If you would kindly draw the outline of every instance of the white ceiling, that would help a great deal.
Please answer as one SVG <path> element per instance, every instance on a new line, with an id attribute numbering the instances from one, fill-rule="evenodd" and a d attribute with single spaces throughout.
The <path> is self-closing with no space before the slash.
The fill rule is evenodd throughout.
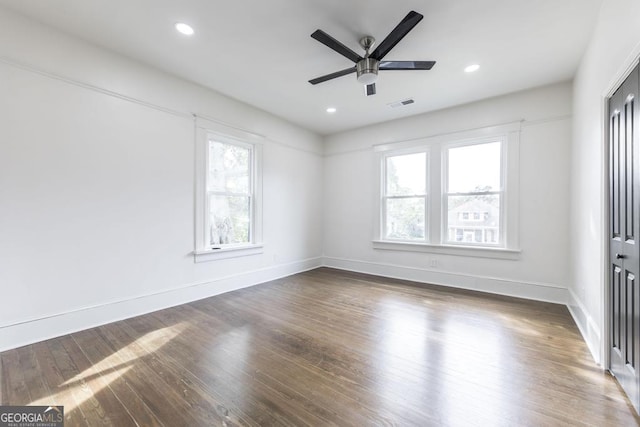
<path id="1" fill-rule="evenodd" d="M 76 36 L 218 91 L 324 135 L 533 87 L 571 79 L 588 41 L 602 0 L 233 0 L 0 0 L 0 4 Z M 349 67 L 354 64 L 309 36 L 315 29 L 322 29 L 358 53 L 362 53 L 357 41 L 364 35 L 372 35 L 381 41 L 411 9 L 423 14 L 425 18 L 384 58 L 388 60 L 437 60 L 432 71 L 382 71 L 377 82 L 377 95 L 366 97 L 354 74 L 313 86 L 308 83 L 309 79 Z M 197 33 L 189 38 L 178 34 L 172 26 L 179 21 L 190 23 Z M 412 97 L 416 103 L 392 110 L 387 104 Z M 473 63 L 481 64 L 480 70 L 472 74 L 463 73 L 463 67 Z M 330 115 L 324 111 L 330 106 L 337 107 L 337 113 Z"/>

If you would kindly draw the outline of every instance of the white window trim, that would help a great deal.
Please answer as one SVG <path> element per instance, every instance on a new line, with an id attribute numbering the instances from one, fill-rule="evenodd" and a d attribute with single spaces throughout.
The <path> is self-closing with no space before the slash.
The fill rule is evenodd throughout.
<path id="1" fill-rule="evenodd" d="M 521 121 L 507 124 L 476 129 L 399 142 L 382 144 L 374 146 L 376 173 L 379 179 L 376 193 L 375 228 L 373 243 L 374 249 L 385 250 L 394 250 L 504 259 L 518 259 L 520 254 L 518 234 L 519 218 L 519 149 Z M 444 238 L 446 230 L 446 216 L 443 210 L 446 206 L 444 200 L 446 187 L 442 181 L 446 158 L 443 154 L 446 149 L 454 146 L 485 142 L 502 138 L 502 164 L 503 186 L 502 191 L 505 196 L 501 204 L 501 217 L 502 241 L 500 245 L 472 245 L 446 242 Z M 427 151 L 429 161 L 427 199 L 427 228 L 425 241 L 399 241 L 383 239 L 384 223 L 382 200 L 384 181 L 384 161 L 388 155 Z"/>
<path id="2" fill-rule="evenodd" d="M 373 242 L 373 248 L 378 250 L 399 251 L 417 252 L 447 255 L 463 256 L 468 257 L 491 258 L 498 259 L 515 260 L 519 259 L 521 251 L 518 249 L 512 249 L 488 247 L 475 247 L 460 245 L 436 244 L 424 243 L 402 242 L 375 240 Z"/>
<path id="3" fill-rule="evenodd" d="M 236 129 L 227 127 L 201 118 L 196 118 L 195 147 L 195 229 L 194 234 L 195 248 L 193 252 L 195 262 L 203 262 L 255 255 L 263 253 L 262 210 L 262 137 Z M 219 247 L 209 246 L 207 237 L 208 227 L 207 185 L 209 140 L 212 135 L 222 142 L 225 142 L 252 147 L 252 177 L 253 181 L 252 222 L 250 236 L 251 242 L 246 244 L 226 245 Z"/>

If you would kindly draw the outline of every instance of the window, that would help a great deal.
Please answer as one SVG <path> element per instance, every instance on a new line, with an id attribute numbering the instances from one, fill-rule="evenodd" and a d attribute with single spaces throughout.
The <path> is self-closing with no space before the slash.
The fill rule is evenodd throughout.
<path id="1" fill-rule="evenodd" d="M 519 142 L 520 123 L 407 142 L 377 146 L 380 183 L 380 201 L 378 215 L 378 231 L 374 244 L 374 248 L 448 253 L 487 254 L 497 257 L 512 257 L 506 252 L 517 253 L 517 202 Z"/>
<path id="2" fill-rule="evenodd" d="M 491 246 L 500 245 L 503 191 L 503 176 L 502 159 L 503 149 L 501 140 L 496 140 L 450 147 L 445 147 L 446 167 L 446 175 L 444 197 L 447 224 L 446 243 L 453 243 L 463 242 L 467 244 Z"/>
<path id="3" fill-rule="evenodd" d="M 250 244 L 252 240 L 254 218 L 253 211 L 254 197 L 253 148 L 250 144 L 222 141 L 212 135 L 209 139 L 208 144 L 207 203 L 208 208 L 207 225 L 207 246 L 214 248 L 235 245 Z"/>
<path id="4" fill-rule="evenodd" d="M 262 253 L 261 229 L 261 143 L 252 141 L 256 136 L 235 130 L 228 130 L 224 133 L 211 130 L 209 126 L 196 126 L 196 243 L 195 258 L 198 262 Z"/>
<path id="5" fill-rule="evenodd" d="M 385 158 L 385 182 L 383 198 L 384 214 L 384 237 L 392 240 L 406 240 L 413 241 L 425 239 L 426 227 L 426 212 L 427 156 L 425 152 L 408 154 L 392 155 Z"/>

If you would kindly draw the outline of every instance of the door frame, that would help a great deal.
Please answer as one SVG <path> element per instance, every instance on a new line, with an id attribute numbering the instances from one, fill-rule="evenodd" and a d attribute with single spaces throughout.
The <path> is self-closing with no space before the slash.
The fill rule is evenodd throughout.
<path id="1" fill-rule="evenodd" d="M 606 91 L 602 94 L 600 102 L 601 118 L 601 147 L 602 151 L 601 178 L 601 213 L 602 217 L 601 256 L 602 273 L 600 290 L 602 307 L 600 354 L 600 365 L 605 370 L 609 370 L 611 366 L 609 348 L 611 337 L 610 329 L 611 325 L 610 318 L 610 295 L 609 291 L 610 283 L 610 251 L 609 244 L 610 218 L 609 163 L 610 159 L 609 154 L 609 100 L 626 79 L 640 62 L 640 45 L 637 45 L 633 52 L 614 76 L 607 87 Z"/>

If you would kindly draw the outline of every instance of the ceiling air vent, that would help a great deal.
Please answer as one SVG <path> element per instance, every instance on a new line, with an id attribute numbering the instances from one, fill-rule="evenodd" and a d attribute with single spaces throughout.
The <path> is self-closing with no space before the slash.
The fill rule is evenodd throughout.
<path id="1" fill-rule="evenodd" d="M 412 104 L 415 102 L 413 99 L 409 98 L 410 99 L 407 99 L 395 102 L 388 104 L 391 108 L 396 108 Z"/>

